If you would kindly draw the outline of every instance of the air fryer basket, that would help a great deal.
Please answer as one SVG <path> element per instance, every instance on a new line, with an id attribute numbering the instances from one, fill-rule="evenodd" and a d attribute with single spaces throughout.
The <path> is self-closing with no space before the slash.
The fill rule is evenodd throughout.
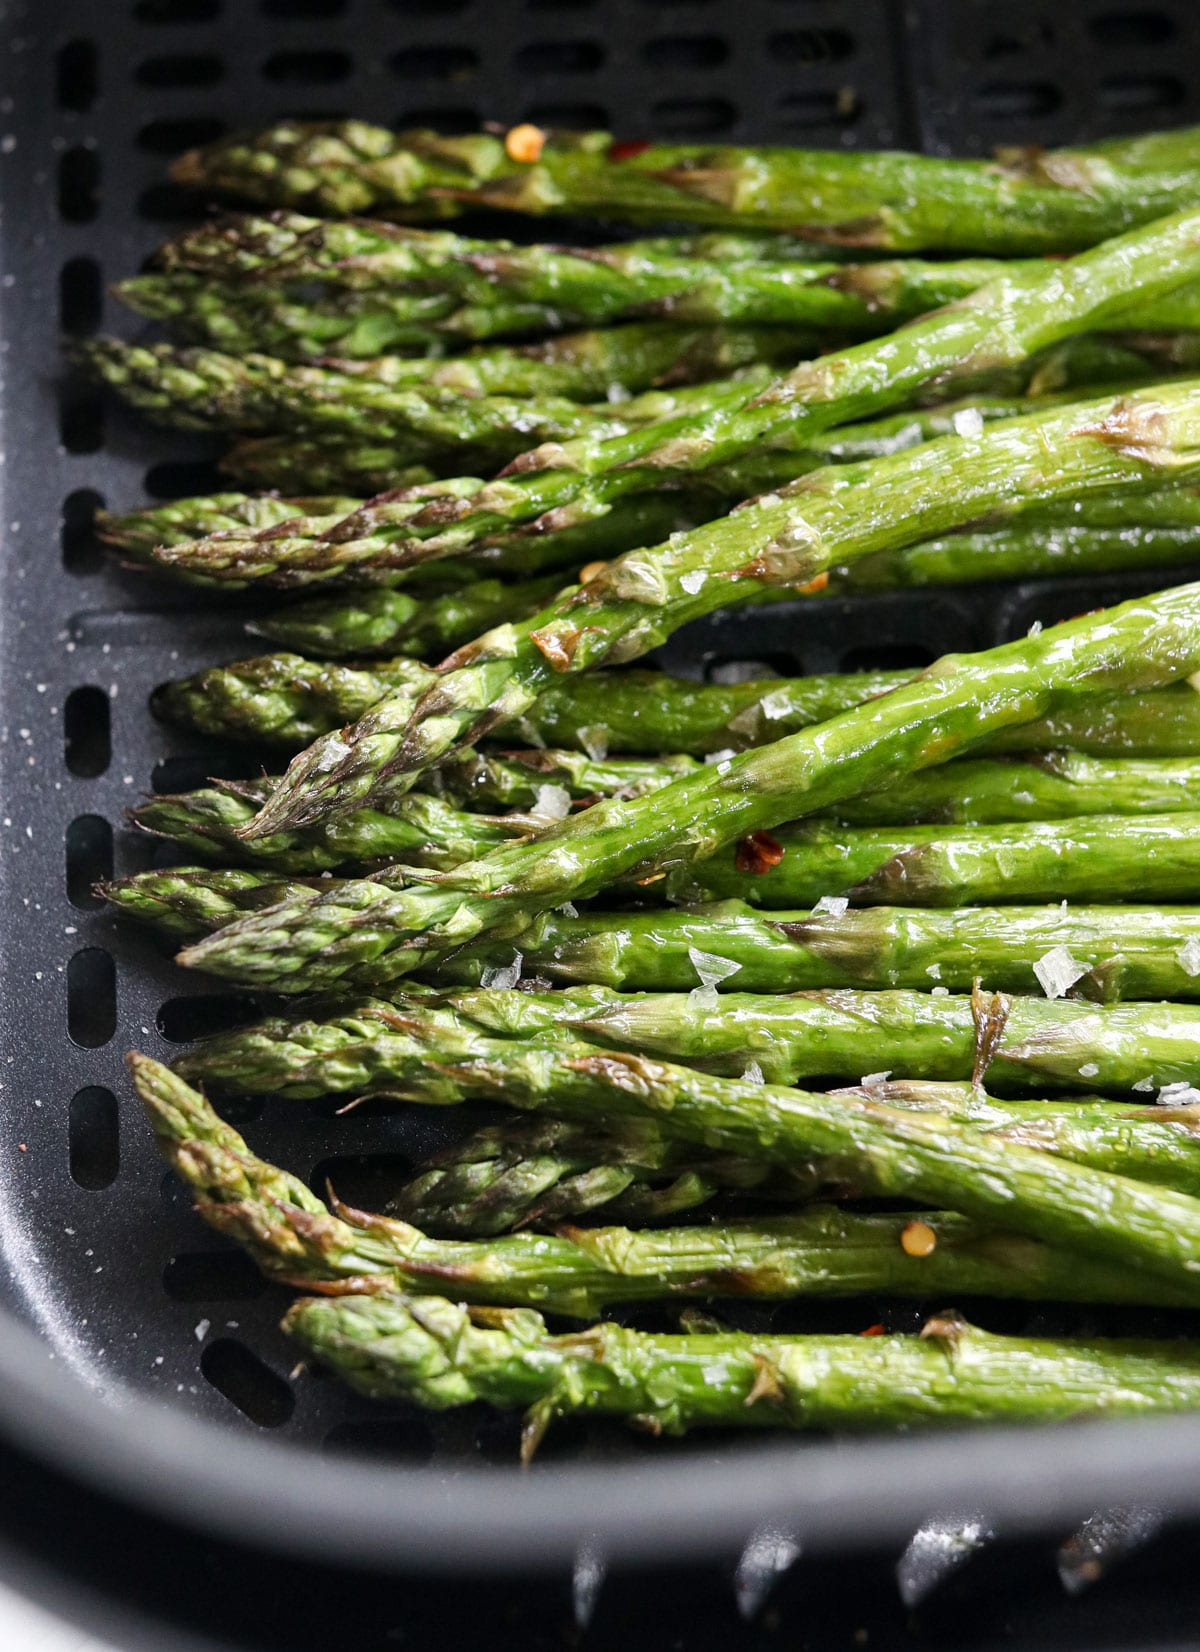
<path id="1" fill-rule="evenodd" d="M 1200 1507 L 1200 1420 L 919 1440 L 652 1443 L 599 1424 L 563 1427 L 528 1478 L 515 1473 L 515 1423 L 475 1409 L 434 1417 L 357 1400 L 327 1380 L 289 1377 L 294 1355 L 276 1328 L 285 1297 L 200 1225 L 162 1165 L 124 1082 L 121 1055 L 132 1046 L 169 1059 L 183 1041 L 253 1012 L 253 1003 L 175 968 L 162 948 L 96 909 L 92 881 L 149 863 L 121 823 L 123 809 L 149 788 L 177 790 L 253 760 L 179 738 L 150 721 L 146 695 L 161 680 L 252 651 L 236 607 L 207 607 L 113 566 L 90 534 L 93 510 L 205 490 L 217 480 L 204 445 L 136 425 L 61 367 L 60 337 L 127 325 L 104 289 L 204 206 L 164 180 L 171 155 L 233 127 L 292 113 L 464 128 L 485 119 L 610 127 L 632 137 L 914 147 L 977 154 L 995 143 L 1058 142 L 1200 118 L 1200 85 L 1181 78 L 1197 59 L 1200 19 L 1189 0 L 938 5 L 929 0 L 429 0 L 8 0 L 0 49 L 0 408 L 6 460 L 0 472 L 0 1077 L 6 1127 L 0 1147 L 0 1427 L 31 1449 L 144 1504 L 293 1546 L 385 1560 L 550 1562 L 593 1539 L 611 1553 L 678 1554 L 735 1546 L 766 1521 L 831 1544 L 905 1533 L 924 1515 L 969 1501 L 1015 1523 L 1051 1523 L 1100 1503 L 1148 1498 L 1178 1510 Z M 662 657 L 672 671 L 844 669 L 924 664 L 943 650 L 987 647 L 1045 621 L 1156 585 L 1152 578 L 890 597 L 717 618 L 676 638 Z M 472 1121 L 417 1110 L 334 1121 L 326 1108 L 276 1104 L 238 1114 L 263 1152 L 367 1202 L 377 1173 L 417 1159 Z M 741 1323 L 813 1329 L 916 1325 L 925 1306 L 862 1302 L 730 1313 Z M 1001 1330 L 1058 1326 L 1054 1311 L 980 1304 L 976 1314 Z M 1109 1320 L 1094 1310 L 1068 1323 L 1100 1327 Z"/>

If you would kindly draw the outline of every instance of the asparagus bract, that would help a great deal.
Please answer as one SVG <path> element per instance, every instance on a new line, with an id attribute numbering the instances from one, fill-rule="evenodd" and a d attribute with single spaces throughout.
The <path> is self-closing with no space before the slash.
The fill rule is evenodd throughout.
<path id="1" fill-rule="evenodd" d="M 264 809 L 259 829 L 272 830 L 347 809 L 412 784 L 412 775 L 451 748 L 474 741 L 501 720 L 521 715 L 554 676 L 629 661 L 662 642 L 682 624 L 773 589 L 801 590 L 849 558 L 918 542 L 998 506 L 1016 506 L 1034 497 L 1065 498 L 1110 486 L 1151 487 L 1167 472 L 1180 481 L 1200 467 L 1200 399 L 1194 386 L 1159 390 L 1000 423 L 972 439 L 941 438 L 907 453 L 819 472 L 712 525 L 671 539 L 656 550 L 626 553 L 582 586 L 566 588 L 554 604 L 526 621 L 498 628 L 450 656 L 414 713 L 409 695 L 383 700 L 333 748 L 319 742 L 293 763 L 279 792 Z"/>
<path id="2" fill-rule="evenodd" d="M 730 758 L 628 803 L 602 802 L 549 830 L 533 844 L 500 850 L 437 876 L 442 886 L 397 890 L 385 872 L 377 882 L 350 880 L 328 896 L 290 903 L 196 944 L 181 956 L 184 962 L 238 979 L 293 990 L 332 984 L 367 961 L 381 983 L 431 964 L 447 951 L 491 930 L 498 940 L 519 936 L 536 912 L 597 893 L 624 876 L 650 878 L 709 856 L 722 846 L 943 761 L 980 744 L 990 730 L 1030 721 L 1088 693 L 1166 684 L 1200 669 L 1200 588 L 1184 586 L 1073 621 L 980 655 L 948 657 L 904 688 L 767 747 Z M 278 820 L 269 802 L 246 835 Z"/>
<path id="3" fill-rule="evenodd" d="M 620 143 L 604 132 L 539 134 L 536 160 L 513 159 L 504 138 L 483 133 L 447 138 L 423 129 L 398 133 L 357 121 L 314 123 L 282 121 L 253 135 L 225 139 L 185 154 L 171 168 L 174 179 L 197 189 L 334 216 L 367 213 L 402 217 L 445 217 L 470 204 L 533 213 L 567 212 L 635 223 L 690 221 L 707 227 L 783 231 L 858 247 L 959 249 L 1007 255 L 1081 247 L 1192 201 L 1200 168 L 1200 142 L 1194 128 L 1053 151 L 1007 149 L 990 161 L 948 160 L 913 154 Z"/>
<path id="4" fill-rule="evenodd" d="M 768 840 L 752 837 L 668 876 L 662 888 L 670 900 L 685 904 L 732 897 L 763 908 L 797 907 L 844 893 L 855 905 L 940 906 L 1088 898 L 1100 888 L 1109 901 L 1159 899 L 1178 902 L 1200 897 L 1200 813 L 1183 812 L 1132 816 L 1098 815 L 1063 821 L 948 827 L 943 825 L 851 828 L 806 821 L 779 828 Z"/>
<path id="5" fill-rule="evenodd" d="M 174 938 L 187 939 L 217 929 L 247 913 L 261 910 L 312 886 L 297 880 L 280 876 L 268 878 L 258 873 L 237 868 L 189 867 L 145 872 L 114 882 L 98 882 L 95 892 L 123 914 Z"/>

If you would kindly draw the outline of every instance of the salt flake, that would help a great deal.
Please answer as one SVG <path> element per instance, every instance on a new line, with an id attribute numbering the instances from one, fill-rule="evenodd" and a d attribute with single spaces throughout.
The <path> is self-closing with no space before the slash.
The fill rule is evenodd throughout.
<path id="1" fill-rule="evenodd" d="M 520 980 L 523 963 L 523 955 L 515 949 L 512 961 L 508 966 L 486 968 L 481 975 L 481 984 L 484 988 L 509 989 L 514 988 Z"/>
<path id="2" fill-rule="evenodd" d="M 1194 1105 L 1200 1102 L 1200 1090 L 1185 1081 L 1177 1081 L 1162 1087 L 1156 1097 L 1156 1104 L 1164 1106 L 1177 1107 Z"/>
<path id="3" fill-rule="evenodd" d="M 700 980 L 702 986 L 710 987 L 740 971 L 741 965 L 720 956 L 704 952 L 694 947 L 688 947 L 688 957 Z"/>
<path id="4" fill-rule="evenodd" d="M 762 1084 L 766 1081 L 762 1069 L 757 1061 L 753 1060 L 748 1063 L 741 1076 L 742 1081 L 757 1084 Z"/>
<path id="5" fill-rule="evenodd" d="M 983 433 L 984 423 L 982 415 L 977 408 L 966 408 L 955 412 L 951 421 L 955 433 L 963 437 L 978 437 Z"/>
<path id="6" fill-rule="evenodd" d="M 1079 1076 L 1089 1079 L 1097 1077 L 1100 1071 L 1099 1066 L 1095 1063 L 1089 1062 L 1080 1066 L 1078 1070 Z"/>
<path id="7" fill-rule="evenodd" d="M 1154 1080 L 1152 1075 L 1148 1075 L 1132 1084 L 1132 1089 L 1137 1092 L 1146 1093 L 1153 1091 L 1155 1087 Z"/>
<path id="8" fill-rule="evenodd" d="M 681 576 L 680 584 L 684 591 L 690 594 L 697 594 L 707 581 L 707 574 L 702 570 L 695 570 Z"/>
<path id="9" fill-rule="evenodd" d="M 566 788 L 548 783 L 538 786 L 534 802 L 534 813 L 552 820 L 560 820 L 566 817 L 570 809 L 571 797 Z"/>
<path id="10" fill-rule="evenodd" d="M 840 918 L 849 908 L 849 898 L 842 896 L 821 896 L 811 909 L 814 914 L 821 913 Z"/>
<path id="11" fill-rule="evenodd" d="M 1191 937 L 1178 949 L 1175 956 L 1186 974 L 1190 977 L 1194 977 L 1200 974 L 1200 938 Z"/>
<path id="12" fill-rule="evenodd" d="M 1088 966 L 1076 960 L 1065 946 L 1060 945 L 1051 949 L 1033 964 L 1033 970 L 1046 996 L 1051 999 L 1061 997 L 1079 980 L 1088 973 Z"/>

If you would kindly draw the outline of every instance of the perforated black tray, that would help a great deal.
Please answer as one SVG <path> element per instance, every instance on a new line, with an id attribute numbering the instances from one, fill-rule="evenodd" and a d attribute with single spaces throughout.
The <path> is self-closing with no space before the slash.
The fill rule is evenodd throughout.
<path id="1" fill-rule="evenodd" d="M 249 1007 L 175 968 L 161 949 L 95 908 L 91 882 L 147 863 L 121 822 L 123 808 L 152 786 L 180 788 L 245 757 L 187 743 L 151 723 L 146 695 L 162 679 L 251 651 L 237 609 L 205 609 L 106 562 L 90 535 L 93 509 L 202 490 L 215 480 L 204 446 L 146 430 L 62 372 L 59 337 L 125 325 L 104 290 L 202 206 L 163 181 L 169 156 L 232 126 L 292 113 L 465 127 L 484 119 L 612 126 L 629 135 L 984 150 L 992 142 L 1056 141 L 1200 117 L 1195 6 L 1179 0 L 1144 6 L 894 3 L 884 0 L 525 0 L 121 0 L 0 4 L 0 345 L 2 425 L 0 607 L 0 1259 L 0 1427 L 124 1494 L 269 1541 L 388 1559 L 520 1559 L 531 1566 L 569 1554 L 589 1532 L 610 1552 L 677 1553 L 738 1543 L 764 1521 L 784 1521 L 827 1543 L 902 1532 L 965 1488 L 1014 1520 L 1046 1522 L 1102 1497 L 1149 1495 L 1184 1508 L 1199 1503 L 1200 1424 L 931 1442 L 646 1445 L 604 1426 L 561 1429 L 527 1481 L 513 1473 L 514 1424 L 474 1410 L 433 1418 L 358 1402 L 325 1380 L 288 1378 L 293 1355 L 275 1327 L 285 1299 L 200 1225 L 163 1169 L 124 1083 L 120 1057 L 131 1045 L 161 1056 Z M 670 669 L 702 674 L 750 661 L 789 671 L 923 663 L 947 648 L 981 647 L 1154 581 L 1143 580 L 923 595 L 713 619 L 663 651 Z M 255 1145 L 307 1175 L 335 1166 L 341 1191 L 367 1199 L 379 1163 L 411 1162 L 468 1121 L 411 1112 L 331 1122 L 324 1108 L 271 1105 L 246 1118 Z M 913 1325 L 920 1309 L 863 1303 L 741 1316 L 782 1326 Z M 1037 1325 L 1039 1314 L 990 1308 L 990 1324 Z"/>

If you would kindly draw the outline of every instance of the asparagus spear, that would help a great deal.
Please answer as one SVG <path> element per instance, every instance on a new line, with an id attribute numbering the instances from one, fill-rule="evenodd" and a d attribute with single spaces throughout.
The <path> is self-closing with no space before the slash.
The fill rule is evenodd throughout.
<path id="1" fill-rule="evenodd" d="M 909 673 L 877 672 L 712 685 L 636 671 L 571 678 L 549 686 L 515 724 L 497 726 L 496 734 L 563 748 L 587 744 L 597 750 L 653 755 L 664 750 L 708 756 L 757 746 L 832 716 L 911 681 Z M 410 684 L 417 693 L 432 680 L 411 660 L 379 661 L 362 670 L 334 663 L 316 664 L 293 655 L 270 655 L 211 669 L 161 686 L 152 698 L 152 710 L 164 720 L 205 734 L 295 747 L 358 718 L 396 685 Z M 1189 685 L 1181 685 L 1139 694 L 1099 696 L 1015 729 L 995 731 L 984 748 L 994 752 L 1069 751 L 1098 757 L 1189 758 L 1200 754 L 1200 698 Z M 471 749 L 446 759 L 452 764 L 471 765 Z"/>
<path id="2" fill-rule="evenodd" d="M 233 868 L 190 867 L 144 872 L 116 882 L 100 881 L 94 891 L 126 916 L 146 924 L 173 938 L 188 939 L 311 888 L 313 884 L 286 877 L 265 878 L 257 872 Z"/>
<path id="3" fill-rule="evenodd" d="M 1166 471 L 1182 481 L 1199 465 L 1200 397 L 1192 385 L 1077 406 L 996 424 L 971 441 L 942 437 L 913 451 L 821 473 L 652 551 L 630 552 L 529 620 L 498 628 L 450 656 L 414 711 L 409 694 L 383 698 L 359 724 L 330 742 L 318 742 L 294 762 L 254 829 L 275 830 L 350 809 L 411 785 L 413 776 L 448 750 L 471 743 L 500 721 L 521 715 L 554 676 L 632 660 L 666 639 L 683 623 L 774 589 L 802 590 L 842 561 L 918 542 L 999 505 L 1016 505 L 1036 494 L 1055 499 L 1106 487 L 1148 487 Z"/>
<path id="4" fill-rule="evenodd" d="M 1050 394 L 1079 394 L 1079 386 L 1136 382 L 1146 377 L 1151 361 L 1158 376 L 1177 365 L 1148 353 L 1144 339 L 1134 351 L 1096 335 L 1083 335 L 1043 355 L 1032 383 L 1039 393 L 977 396 L 815 434 L 804 450 L 781 455 L 758 455 L 754 463 L 763 473 L 743 476 L 741 467 L 726 467 L 687 478 L 687 488 L 704 483 L 707 497 L 726 497 L 732 502 L 795 477 L 818 464 L 877 456 L 955 429 L 956 415 L 977 413 L 985 420 L 1014 416 L 1046 404 Z M 324 434 L 319 440 L 300 433 L 240 440 L 221 458 L 221 469 L 244 485 L 295 491 L 313 487 L 347 489 L 366 495 L 420 485 L 429 477 L 398 472 L 395 443 L 371 436 Z M 644 530 L 639 538 L 631 530 L 622 537 L 615 521 L 655 496 L 637 495 L 618 501 L 596 525 L 609 524 L 606 551 L 623 550 L 654 541 Z M 554 539 L 578 530 L 555 530 Z M 485 485 L 474 479 L 473 492 Z"/>
<path id="5" fill-rule="evenodd" d="M 756 387 L 652 423 L 606 441 L 587 438 L 523 455 L 499 479 L 469 500 L 433 501 L 407 524 L 408 536 L 425 543 L 424 555 L 450 554 L 516 524 L 541 519 L 542 530 L 603 513 L 617 497 L 657 489 L 675 474 L 694 474 L 764 448 L 803 449 L 814 433 L 894 409 L 935 388 L 943 396 L 979 385 L 1005 367 L 1018 373 L 1021 389 L 1036 374 L 1029 357 L 1069 337 L 1102 329 L 1128 307 L 1131 291 L 1147 304 L 1200 274 L 1193 214 L 1184 212 L 1062 263 L 1049 263 L 1033 272 L 1001 275 L 959 302 L 914 321 L 899 333 L 802 364 L 765 391 Z"/>
<path id="6" fill-rule="evenodd" d="M 928 991 L 805 991 L 774 995 L 724 991 L 715 1004 L 695 1002 L 687 993 L 620 994 L 596 986 L 556 992 L 489 989 L 401 997 L 394 1004 L 370 999 L 292 1018 L 278 1017 L 208 1039 L 180 1060 L 180 1068 L 190 1079 L 240 1093 L 268 1091 L 299 1099 L 330 1093 L 385 1094 L 409 1082 L 414 1057 L 409 1009 L 428 1020 L 432 1011 L 458 1034 L 472 1031 L 507 1039 L 538 1039 L 568 1034 L 738 1078 L 754 1066 L 773 1084 L 792 1084 L 827 1077 L 854 1080 L 874 1061 L 914 1079 L 983 1080 L 998 1092 L 1109 1091 L 1144 1095 L 1147 1085 L 1191 1084 L 1200 1070 L 1200 1010 L 1188 1004 L 1085 1004 L 1072 999 L 1010 998 L 991 993 L 933 997 Z"/>
<path id="7" fill-rule="evenodd" d="M 752 1192 L 759 1197 L 797 1200 L 812 1194 L 811 1178 L 781 1175 L 761 1163 L 714 1154 L 643 1127 L 618 1129 L 533 1115 L 482 1128 L 423 1164 L 415 1176 L 386 1201 L 384 1212 L 442 1237 L 486 1237 L 533 1223 L 550 1230 L 573 1216 L 602 1214 L 607 1221 L 641 1225 L 657 1223 L 703 1205 L 720 1191 Z"/>
<path id="8" fill-rule="evenodd" d="M 298 517 L 318 517 L 349 514 L 360 506 L 361 500 L 338 494 L 280 498 L 270 494 L 249 495 L 230 492 L 171 501 L 127 513 L 97 512 L 95 529 L 99 537 L 133 555 L 148 556 L 158 546 L 169 543 L 182 543 L 199 536 L 242 528 L 254 530 L 272 528 Z"/>
<path id="9" fill-rule="evenodd" d="M 587 433 L 604 440 L 683 413 L 702 418 L 711 408 L 746 398 L 770 383 L 768 369 L 747 369 L 743 376 L 669 390 L 652 390 L 618 403 L 583 403 L 556 396 L 465 396 L 454 390 L 389 383 L 386 362 L 291 365 L 263 353 L 237 356 L 199 348 L 133 344 L 98 337 L 75 347 L 81 366 L 157 423 L 178 429 L 232 431 L 354 431 L 367 423 L 376 434 L 395 437 L 401 463 L 437 462 L 447 458 L 493 468 L 542 442 L 562 443 Z"/>
<path id="10" fill-rule="evenodd" d="M 1182 812 L 1136 816 L 1100 815 L 1065 821 L 957 827 L 847 828 L 815 822 L 798 822 L 770 834 L 756 834 L 668 877 L 661 887 L 671 901 L 684 904 L 733 897 L 766 908 L 810 905 L 827 896 L 847 895 L 854 904 L 927 907 L 1087 898 L 1101 888 L 1107 900 L 1184 901 L 1200 897 L 1200 813 Z"/>
<path id="11" fill-rule="evenodd" d="M 400 1398 L 438 1411 L 481 1400 L 495 1406 L 527 1408 L 520 1453 L 527 1465 L 552 1421 L 570 1414 L 614 1415 L 652 1434 L 682 1434 L 696 1427 L 854 1428 L 1006 1421 L 1047 1422 L 1087 1416 L 1190 1410 L 1200 1397 L 1200 1362 L 1189 1344 L 1175 1340 L 1038 1339 L 994 1336 L 947 1312 L 927 1320 L 920 1334 L 771 1336 L 740 1332 L 665 1335 L 605 1323 L 561 1336 L 550 1336 L 540 1315 L 529 1309 L 473 1309 L 438 1298 L 386 1294 L 374 1297 L 302 1298 L 289 1309 L 282 1326 L 309 1355 L 369 1398 Z"/>
<path id="12" fill-rule="evenodd" d="M 686 220 L 709 227 L 794 232 L 834 244 L 902 250 L 957 249 L 1007 255 L 1084 246 L 1192 200 L 1200 158 L 1198 134 L 1190 129 L 1055 151 L 1006 149 L 994 161 L 959 161 L 909 154 L 615 143 L 608 133 L 545 132 L 518 126 L 503 138 L 484 133 L 449 139 L 423 130 L 396 133 L 360 122 L 282 122 L 250 136 L 237 136 L 188 152 L 172 165 L 172 178 L 194 188 L 333 216 L 368 212 L 397 217 L 448 216 L 470 203 L 536 214 L 566 212 L 637 223 Z"/>
<path id="13" fill-rule="evenodd" d="M 553 574 L 513 585 L 492 579 L 481 579 L 438 596 L 423 599 L 403 590 L 380 588 L 366 590 L 340 601 L 318 598 L 277 610 L 256 620 L 247 628 L 282 648 L 324 658 L 355 657 L 397 653 L 417 657 L 438 655 L 476 635 L 480 629 L 523 618 L 544 606 L 563 583 L 562 575 Z"/>
<path id="14" fill-rule="evenodd" d="M 537 911 L 598 893 L 623 876 L 650 879 L 812 810 L 819 809 L 979 746 L 991 730 L 1030 721 L 1077 697 L 1112 689 L 1160 686 L 1200 669 L 1200 587 L 1183 586 L 1156 596 L 1130 602 L 981 654 L 946 658 L 909 685 L 815 728 L 723 761 L 631 802 L 601 802 L 540 836 L 536 843 L 499 850 L 436 876 L 441 886 L 423 889 L 394 888 L 387 872 L 374 882 L 349 880 L 326 897 L 287 902 L 257 919 L 246 919 L 186 950 L 181 961 L 241 980 L 273 983 L 286 990 L 331 983 L 367 960 L 384 981 L 432 964 L 447 951 L 489 931 L 499 939 L 519 935 Z M 319 810 L 276 810 L 272 799 L 244 835 L 319 819 Z"/>
<path id="15" fill-rule="evenodd" d="M 273 874 L 313 874 L 333 869 L 399 860 L 412 865 L 443 867 L 545 824 L 545 817 L 512 815 L 499 818 L 458 810 L 436 796 L 410 792 L 391 812 L 363 811 L 344 821 L 295 833 L 263 838 L 250 847 L 239 841 L 238 830 L 253 816 L 259 791 L 251 786 L 248 797 L 242 789 L 207 788 L 189 794 L 155 797 L 129 812 L 130 824 L 143 831 L 168 840 L 203 859 L 235 862 L 249 860 Z M 177 900 L 184 901 L 188 884 L 184 869 L 172 868 Z M 216 919 L 212 907 L 202 903 L 197 914 Z M 134 879 L 128 887 L 139 891 L 144 885 Z"/>
<path id="16" fill-rule="evenodd" d="M 1189 973 L 1200 953 L 1200 919 L 1192 907 L 1099 906 L 989 907 L 937 910 L 880 907 L 833 912 L 772 913 L 769 918 L 733 901 L 687 911 L 544 914 L 513 940 L 479 942 L 438 963 L 437 980 L 476 986 L 493 970 L 550 984 L 592 983 L 622 990 L 689 991 L 703 978 L 715 986 L 740 992 L 779 993 L 818 988 L 969 990 L 977 977 L 999 990 L 1027 993 L 1066 993 L 1106 1002 L 1118 999 L 1200 999 L 1200 981 Z M 392 979 L 390 965 L 364 958 L 339 976 L 343 986 L 375 991 Z"/>
<path id="17" fill-rule="evenodd" d="M 334 1200 L 333 1214 L 297 1179 L 253 1155 L 239 1135 L 217 1117 L 201 1095 L 157 1063 L 131 1056 L 131 1072 L 165 1158 L 194 1192 L 199 1213 L 218 1230 L 239 1240 L 267 1275 L 293 1285 L 347 1295 L 399 1287 L 422 1293 L 452 1286 L 465 1301 L 532 1304 L 576 1317 L 590 1317 L 612 1302 L 713 1295 L 734 1288 L 737 1294 L 770 1298 L 853 1293 L 867 1281 L 890 1294 L 927 1294 L 954 1282 L 956 1288 L 1060 1297 L 1187 1304 L 1196 1293 L 1155 1279 L 1142 1282 L 1103 1265 L 1074 1269 L 1074 1257 L 981 1224 L 964 1223 L 948 1213 L 933 1216 L 934 1244 L 927 1258 L 909 1256 L 901 1240 L 910 1216 L 855 1218 L 823 1209 L 769 1221 L 637 1233 L 620 1228 L 499 1236 L 485 1244 L 432 1240 L 408 1223 L 351 1209 Z"/>
<path id="18" fill-rule="evenodd" d="M 1043 362 L 1036 378 L 1047 381 L 1037 394 L 977 396 L 816 434 L 803 452 L 756 451 L 734 463 L 669 480 L 669 492 L 635 494 L 619 500 L 604 514 L 530 537 L 524 530 L 492 536 L 468 564 L 458 555 L 445 565 L 452 571 L 483 559 L 495 570 L 511 567 L 523 574 L 547 565 L 561 566 L 655 542 L 670 531 L 708 518 L 753 494 L 772 490 L 823 464 L 884 456 L 939 436 L 977 429 L 979 424 L 1055 407 L 1078 398 L 1080 384 L 1106 387 L 1145 378 L 1145 362 L 1092 336 L 1069 340 Z M 242 442 L 222 460 L 224 469 L 255 485 L 308 490 L 319 482 L 388 496 L 359 502 L 351 512 L 292 524 L 284 535 L 273 517 L 266 532 L 235 533 L 220 515 L 213 534 L 189 545 L 176 530 L 159 536 L 175 553 L 159 557 L 169 567 L 232 582 L 306 583 L 330 578 L 394 582 L 422 571 L 427 577 L 438 560 L 407 541 L 408 524 L 431 503 L 444 509 L 447 497 L 469 500 L 486 486 L 480 479 L 463 477 L 402 490 L 396 479 L 395 445 L 386 438 L 347 436 L 334 433 L 317 438 L 294 433 Z M 1195 528 L 1198 511 L 1177 489 L 1157 490 L 1141 517 L 1105 498 L 1085 501 L 1084 526 Z M 139 540 L 158 523 L 152 518 L 143 528 L 136 512 L 130 519 L 108 518 L 107 533 L 117 543 L 125 519 Z M 1060 513 L 1038 507 L 1033 521 L 1058 528 L 1081 526 L 1081 518 Z"/>

